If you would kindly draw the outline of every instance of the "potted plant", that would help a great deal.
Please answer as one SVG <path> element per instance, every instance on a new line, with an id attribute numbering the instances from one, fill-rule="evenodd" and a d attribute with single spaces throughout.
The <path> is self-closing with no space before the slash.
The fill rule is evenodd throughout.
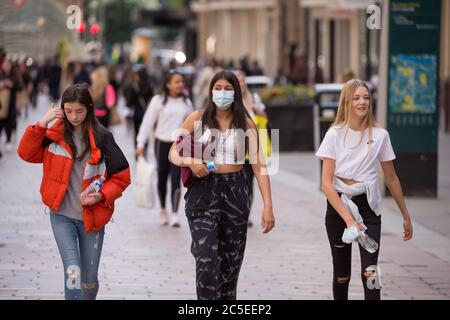
<path id="1" fill-rule="evenodd" d="M 299 85 L 288 84 L 283 86 L 278 85 L 271 87 L 264 88 L 261 92 L 261 97 L 264 103 L 268 106 L 312 106 L 314 103 L 314 91 L 307 86 Z"/>
<path id="2" fill-rule="evenodd" d="M 264 104 L 267 106 L 266 110 L 272 129 L 279 129 L 279 151 L 314 151 L 314 128 L 313 130 L 314 118 L 313 108 L 314 104 L 314 91 L 306 86 L 288 84 L 284 86 L 275 86 L 263 89 L 260 94 Z"/>

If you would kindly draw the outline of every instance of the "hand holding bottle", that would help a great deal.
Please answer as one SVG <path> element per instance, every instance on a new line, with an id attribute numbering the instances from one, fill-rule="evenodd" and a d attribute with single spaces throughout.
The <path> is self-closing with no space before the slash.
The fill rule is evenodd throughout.
<path id="1" fill-rule="evenodd" d="M 104 200 L 102 193 L 100 192 L 95 192 L 97 193 L 92 193 L 83 197 L 83 196 L 80 195 L 80 200 L 83 206 L 90 206 L 100 202 Z"/>
<path id="2" fill-rule="evenodd" d="M 83 206 L 90 206 L 92 205 L 100 202 L 104 199 L 103 195 L 100 191 L 103 185 L 104 180 L 105 180 L 103 176 L 98 179 L 94 180 L 80 195 L 80 200 Z"/>
<path id="3" fill-rule="evenodd" d="M 371 238 L 364 232 L 360 231 L 360 235 L 357 239 L 360 245 L 366 250 L 370 253 L 373 253 L 377 251 L 378 249 L 378 245 L 376 241 Z"/>
<path id="4" fill-rule="evenodd" d="M 378 249 L 378 245 L 376 241 L 371 238 L 363 231 L 359 225 L 355 223 L 350 227 L 345 229 L 342 237 L 342 241 L 345 243 L 350 244 L 354 241 L 358 241 L 359 244 L 366 250 L 371 253 L 375 253 Z"/>

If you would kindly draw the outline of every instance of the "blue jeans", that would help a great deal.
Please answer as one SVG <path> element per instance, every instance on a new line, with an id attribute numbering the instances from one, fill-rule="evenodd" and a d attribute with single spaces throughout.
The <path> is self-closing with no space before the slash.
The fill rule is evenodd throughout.
<path id="1" fill-rule="evenodd" d="M 51 225 L 63 263 L 64 268 L 65 300 L 95 300 L 99 289 L 98 276 L 98 271 L 103 242 L 104 236 L 104 228 L 98 232 L 85 233 L 84 222 L 82 221 L 71 219 L 62 215 L 56 214 L 50 214 Z"/>

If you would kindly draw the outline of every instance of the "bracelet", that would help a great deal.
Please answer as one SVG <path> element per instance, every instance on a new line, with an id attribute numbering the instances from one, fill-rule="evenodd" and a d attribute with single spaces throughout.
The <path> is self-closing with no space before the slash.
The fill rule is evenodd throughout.
<path id="1" fill-rule="evenodd" d="M 216 169 L 216 167 L 214 161 L 210 161 L 206 163 L 206 164 L 208 171 L 215 171 Z"/>

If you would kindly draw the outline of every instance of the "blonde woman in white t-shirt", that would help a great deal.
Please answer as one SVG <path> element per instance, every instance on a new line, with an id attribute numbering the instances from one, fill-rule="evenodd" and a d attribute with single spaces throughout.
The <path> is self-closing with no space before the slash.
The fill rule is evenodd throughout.
<path id="1" fill-rule="evenodd" d="M 333 261 L 333 295 L 336 300 L 348 300 L 348 290 L 351 273 L 351 243 L 357 239 L 362 231 L 379 244 L 381 232 L 380 204 L 381 200 L 380 188 L 377 182 L 377 164 L 381 163 L 384 175 L 384 181 L 397 204 L 403 216 L 403 241 L 412 239 L 413 230 L 411 220 L 405 202 L 400 182 L 396 174 L 393 163 L 395 157 L 388 132 L 376 124 L 372 111 L 372 99 L 367 85 L 361 80 L 354 79 L 345 83 L 341 92 L 338 110 L 335 122 L 327 132 L 316 156 L 323 160 L 322 181 L 322 190 L 327 198 L 326 227 L 331 249 Z M 379 248 L 373 253 L 368 252 L 360 244 L 361 268 L 361 276 L 366 300 L 379 300 L 381 287 L 378 263 Z"/>

